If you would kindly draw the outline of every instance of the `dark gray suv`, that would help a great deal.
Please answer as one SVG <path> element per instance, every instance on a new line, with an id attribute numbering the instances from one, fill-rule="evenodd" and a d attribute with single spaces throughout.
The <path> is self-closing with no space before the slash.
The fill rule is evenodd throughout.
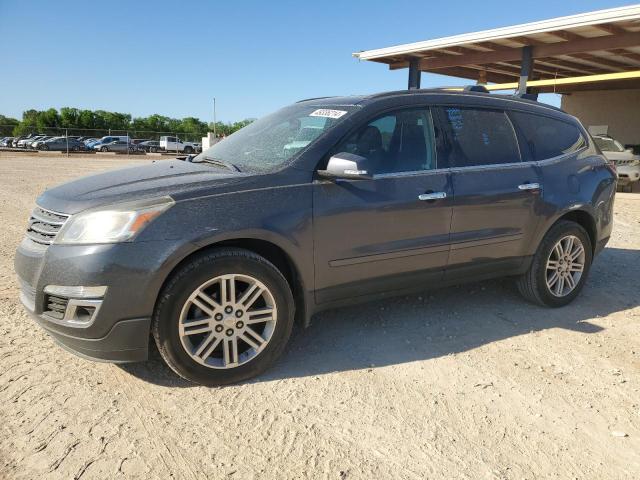
<path id="1" fill-rule="evenodd" d="M 167 364 L 184 378 L 210 386 L 237 382 L 263 372 L 284 349 L 296 318 L 303 325 L 322 309 L 424 288 L 511 275 L 526 299 L 543 306 L 560 307 L 573 300 L 584 285 L 594 256 L 605 246 L 611 233 L 616 174 L 577 120 L 555 108 L 510 96 L 423 90 L 302 101 L 256 121 L 197 156 L 94 175 L 47 190 L 38 199 L 14 262 L 22 286 L 21 300 L 37 322 L 62 346 L 86 358 L 117 362 L 146 360 L 150 333 Z"/>

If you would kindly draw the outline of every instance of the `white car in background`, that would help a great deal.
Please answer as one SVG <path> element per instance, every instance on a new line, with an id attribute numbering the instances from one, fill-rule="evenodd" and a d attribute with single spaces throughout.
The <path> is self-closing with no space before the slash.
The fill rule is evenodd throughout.
<path id="1" fill-rule="evenodd" d="M 160 139 L 160 148 L 168 152 L 174 151 L 189 154 L 195 153 L 197 150 L 197 144 L 194 142 L 185 142 L 180 139 L 181 138 L 169 136 L 161 136 Z"/>
<path id="2" fill-rule="evenodd" d="M 625 149 L 620 142 L 609 136 L 603 135 L 595 135 L 593 138 L 595 142 L 602 151 L 604 155 L 607 159 L 615 164 L 618 175 L 618 185 L 622 187 L 631 186 L 635 182 L 640 181 L 640 155 L 634 155 L 631 149 Z"/>

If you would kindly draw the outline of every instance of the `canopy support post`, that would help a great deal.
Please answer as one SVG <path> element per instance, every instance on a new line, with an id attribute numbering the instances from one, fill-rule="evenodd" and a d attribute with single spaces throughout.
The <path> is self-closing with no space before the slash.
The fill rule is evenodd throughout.
<path id="1" fill-rule="evenodd" d="M 420 64 L 420 60 L 416 58 L 411 60 L 409 64 L 408 85 L 408 89 L 411 90 L 416 89 L 420 89 L 421 75 Z"/>
<path id="2" fill-rule="evenodd" d="M 517 94 L 523 94 L 527 93 L 527 81 L 531 78 L 534 64 L 533 53 L 531 46 L 524 46 L 522 49 L 521 68 L 518 87 Z"/>

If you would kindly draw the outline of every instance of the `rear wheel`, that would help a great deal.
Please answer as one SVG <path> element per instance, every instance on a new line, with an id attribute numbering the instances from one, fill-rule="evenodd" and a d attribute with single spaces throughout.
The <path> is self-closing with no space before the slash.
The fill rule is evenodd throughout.
<path id="1" fill-rule="evenodd" d="M 265 371 L 282 352 L 291 333 L 294 315 L 293 297 L 287 281 L 276 267 L 265 259 L 249 251 L 240 249 L 221 249 L 194 258 L 178 270 L 161 293 L 154 316 L 153 335 L 162 357 L 175 372 L 186 379 L 200 384 L 213 386 L 238 382 L 255 376 Z"/>
<path id="2" fill-rule="evenodd" d="M 547 232 L 534 257 L 528 272 L 518 279 L 517 285 L 522 295 L 531 302 L 550 307 L 560 307 L 569 303 L 579 294 L 585 283 L 592 261 L 592 246 L 589 236 L 583 227 L 573 222 L 567 221 L 560 221 Z"/>

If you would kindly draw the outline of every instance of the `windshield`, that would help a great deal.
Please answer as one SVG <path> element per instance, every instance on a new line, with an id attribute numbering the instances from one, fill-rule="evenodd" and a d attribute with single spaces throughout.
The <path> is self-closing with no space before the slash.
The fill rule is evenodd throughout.
<path id="1" fill-rule="evenodd" d="M 616 140 L 612 138 L 598 137 L 594 137 L 595 142 L 602 151 L 615 152 L 621 152 L 625 151 L 624 147 L 621 143 Z"/>
<path id="2" fill-rule="evenodd" d="M 349 115 L 357 107 L 351 106 L 335 106 L 327 107 L 305 104 L 295 104 L 257 120 L 217 143 L 194 158 L 193 162 L 215 161 L 232 166 L 241 171 L 269 172 L 279 169 L 298 153 L 304 149 L 315 140 Z"/>

